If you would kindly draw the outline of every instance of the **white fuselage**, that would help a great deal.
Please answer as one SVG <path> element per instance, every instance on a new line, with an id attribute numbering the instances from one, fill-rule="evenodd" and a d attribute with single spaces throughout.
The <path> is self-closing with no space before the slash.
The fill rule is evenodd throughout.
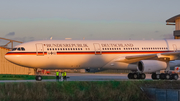
<path id="1" fill-rule="evenodd" d="M 175 51 L 180 50 L 180 40 L 44 40 L 40 41 L 36 41 L 24 43 L 15 47 L 18 49 L 8 52 L 5 56 L 5 58 L 10 61 L 16 64 L 32 68 L 56 69 L 78 69 L 82 68 L 87 69 L 95 68 L 110 69 L 127 69 L 134 70 L 138 67 L 137 66 L 136 62 L 127 63 L 125 62 L 115 62 L 116 59 L 124 58 L 126 56 L 130 56 L 146 54 L 155 54 Z M 23 47 L 25 50 L 20 49 Z"/>

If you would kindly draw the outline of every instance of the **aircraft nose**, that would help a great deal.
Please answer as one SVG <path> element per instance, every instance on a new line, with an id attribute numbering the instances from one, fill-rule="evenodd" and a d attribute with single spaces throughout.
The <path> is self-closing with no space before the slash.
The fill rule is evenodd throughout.
<path id="1" fill-rule="evenodd" d="M 10 61 L 10 58 L 9 53 L 10 52 L 6 53 L 4 57 L 5 57 L 5 59 Z"/>
<path id="2" fill-rule="evenodd" d="M 7 53 L 6 53 L 4 57 L 5 57 L 5 59 L 11 62 L 13 62 L 17 61 L 17 58 L 11 54 L 14 54 L 10 52 L 9 52 Z"/>
<path id="3" fill-rule="evenodd" d="M 23 56 L 17 54 L 13 52 L 9 52 L 7 53 L 6 53 L 4 57 L 5 57 L 5 59 L 12 63 L 19 65 L 23 65 L 24 64 L 23 60 L 25 59 L 21 57 Z"/>

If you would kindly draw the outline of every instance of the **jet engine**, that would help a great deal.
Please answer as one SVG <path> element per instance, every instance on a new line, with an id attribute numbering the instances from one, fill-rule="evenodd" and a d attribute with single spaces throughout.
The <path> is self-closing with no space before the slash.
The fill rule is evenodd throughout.
<path id="1" fill-rule="evenodd" d="M 149 73 L 158 71 L 159 70 L 163 70 L 167 68 L 167 63 L 163 61 L 153 60 L 142 60 L 138 62 L 138 68 L 137 66 L 138 71 L 144 72 L 145 73 L 149 72 Z"/>

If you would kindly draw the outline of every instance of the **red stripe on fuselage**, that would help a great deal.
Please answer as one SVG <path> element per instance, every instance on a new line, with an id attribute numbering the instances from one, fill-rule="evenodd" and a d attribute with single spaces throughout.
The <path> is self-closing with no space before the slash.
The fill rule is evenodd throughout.
<path id="1" fill-rule="evenodd" d="M 33 52 L 9 52 L 5 54 L 8 55 L 38 55 L 36 54 L 40 55 L 43 55 L 43 52 L 37 52 L 39 53 Z M 44 55 L 47 55 L 46 51 L 45 53 L 44 51 Z"/>
<path id="2" fill-rule="evenodd" d="M 105 51 L 103 52 L 102 50 L 102 54 L 155 54 L 160 53 L 171 52 L 173 51 L 112 51 L 114 52 L 110 51 Z M 80 55 L 91 54 L 95 54 L 95 52 L 93 51 L 87 52 L 83 51 L 81 52 L 57 52 L 57 55 Z M 8 55 L 38 55 L 36 54 L 40 55 L 43 55 L 43 52 L 37 52 L 39 53 L 35 52 L 9 52 L 5 54 Z M 47 55 L 47 52 L 44 52 L 44 55 Z M 97 54 L 100 54 L 100 52 L 97 52 Z"/>

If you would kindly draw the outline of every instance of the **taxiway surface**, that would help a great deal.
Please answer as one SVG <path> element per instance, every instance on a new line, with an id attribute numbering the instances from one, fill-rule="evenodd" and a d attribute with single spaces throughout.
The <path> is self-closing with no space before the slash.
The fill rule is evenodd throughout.
<path id="1" fill-rule="evenodd" d="M 67 77 L 70 77 L 65 81 L 123 81 L 130 80 L 127 78 L 127 74 L 106 74 L 90 73 L 67 73 Z M 40 81 L 32 80 L 0 80 L 0 82 L 38 82 Z M 57 81 L 54 79 L 44 79 L 40 82 L 45 82 L 49 81 L 52 82 Z M 146 74 L 146 79 L 144 80 L 152 80 L 151 78 L 151 74 Z M 178 80 L 180 80 L 179 78 Z"/>

